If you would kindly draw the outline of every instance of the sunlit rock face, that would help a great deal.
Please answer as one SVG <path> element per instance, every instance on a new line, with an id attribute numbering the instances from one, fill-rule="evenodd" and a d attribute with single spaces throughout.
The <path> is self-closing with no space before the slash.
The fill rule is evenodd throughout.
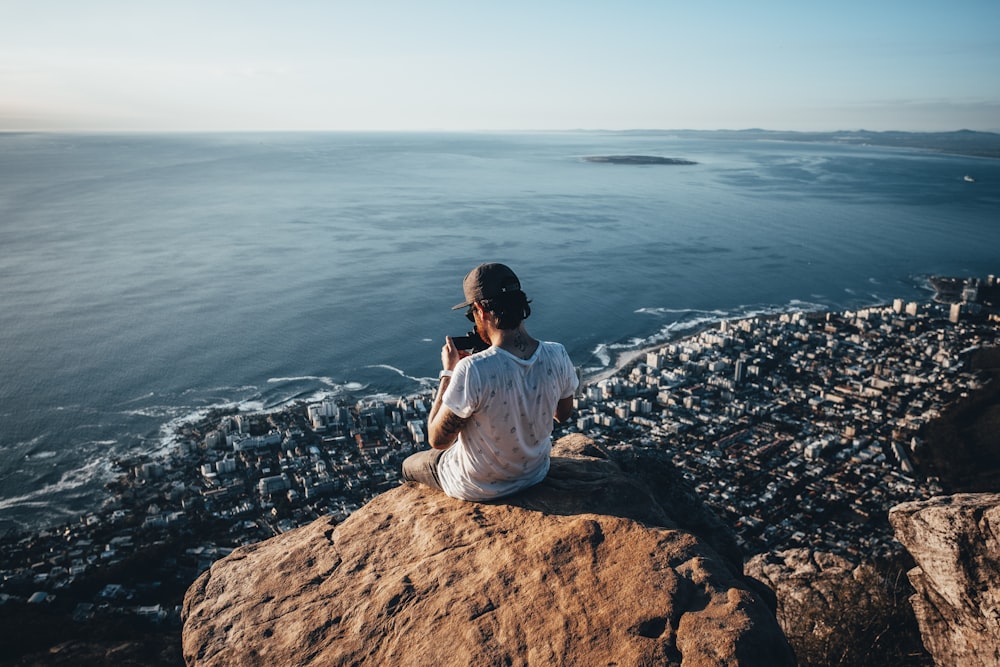
<path id="1" fill-rule="evenodd" d="M 701 505 L 662 455 L 625 448 L 605 450 L 576 435 L 555 443 L 551 473 L 544 482 L 514 497 L 489 503 L 463 502 L 416 484 L 406 484 L 381 495 L 338 526 L 328 518 L 238 551 L 212 565 L 189 589 L 184 606 L 184 654 L 187 665 L 610 665 L 793 665 L 795 660 L 760 589 L 743 576 L 741 559 L 731 534 Z"/>
<path id="2" fill-rule="evenodd" d="M 889 517 L 897 538 L 913 557 L 917 566 L 907 574 L 916 592 L 911 599 L 925 646 L 938 666 L 961 666 L 1000 665 L 1000 494 L 957 494 L 901 504 L 891 509 Z"/>

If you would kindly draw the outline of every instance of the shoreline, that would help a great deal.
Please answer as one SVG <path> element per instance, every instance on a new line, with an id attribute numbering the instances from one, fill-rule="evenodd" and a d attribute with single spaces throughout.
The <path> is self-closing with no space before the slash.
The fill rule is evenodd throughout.
<path id="1" fill-rule="evenodd" d="M 647 354 L 657 350 L 668 343 L 664 343 L 656 346 L 634 350 L 619 352 L 614 362 L 606 368 L 590 376 L 583 378 L 582 383 L 584 385 L 596 384 L 604 380 L 610 379 L 628 368 L 637 360 Z"/>
<path id="2" fill-rule="evenodd" d="M 802 309 L 790 309 L 779 313 L 753 314 L 753 313 L 731 318 L 721 318 L 717 321 L 705 322 L 682 334 L 663 341 L 645 345 L 633 350 L 625 350 L 618 352 L 614 362 L 603 369 L 582 378 L 580 386 L 594 384 L 614 377 L 625 371 L 647 354 L 657 352 L 667 346 L 698 337 L 705 332 L 719 328 L 724 321 L 730 323 L 756 319 L 767 320 L 777 319 L 783 316 L 798 313 L 805 315 L 824 313 L 846 312 L 829 309 L 816 310 Z M 863 307 L 868 308 L 888 307 L 889 304 L 873 304 Z"/>
<path id="3" fill-rule="evenodd" d="M 606 350 L 612 361 L 605 367 L 592 366 L 586 370 L 580 365 L 580 389 L 617 377 L 623 377 L 648 354 L 657 352 L 668 346 L 694 339 L 708 331 L 717 330 L 724 322 L 733 323 L 754 319 L 769 320 L 796 313 L 807 315 L 853 312 L 869 308 L 884 308 L 892 306 L 889 302 L 881 301 L 858 307 L 850 311 L 839 311 L 831 307 L 814 308 L 804 307 L 767 307 L 760 312 L 733 313 L 728 317 L 719 315 L 718 319 L 703 319 L 692 322 L 680 320 L 670 324 L 643 340 L 638 341 L 634 348 L 625 343 L 612 342 L 604 345 L 625 348 L 616 350 Z M 195 413 L 175 418 L 161 426 L 158 450 L 144 454 L 154 460 L 168 460 L 182 444 L 185 430 L 205 419 L 207 413 L 219 411 L 229 414 L 273 414 L 292 411 L 317 400 L 315 396 L 311 399 L 300 398 L 268 407 L 254 406 L 245 401 L 232 402 L 224 406 L 205 407 Z M 352 391 L 332 394 L 327 400 L 344 401 L 348 404 L 360 401 L 390 401 L 400 398 L 412 399 L 428 397 L 428 387 L 422 383 L 420 388 L 400 394 L 375 393 Z M 931 298 L 916 299 L 921 303 L 941 303 L 937 282 L 962 281 L 969 279 L 928 276 L 925 283 L 926 288 L 933 293 Z M 28 526 L 21 524 L 11 526 L 7 529 L 18 533 L 23 530 L 45 530 L 61 521 L 39 523 Z M 108 468 L 113 471 L 101 486 L 106 489 L 108 483 L 118 479 L 120 472 L 115 459 L 108 459 Z M 680 331 L 670 331 L 669 327 L 680 324 Z M 102 505 L 114 498 L 106 495 Z M 118 457 L 125 460 L 132 459 L 133 455 Z M 80 512 L 85 514 L 93 509 Z"/>
<path id="4" fill-rule="evenodd" d="M 602 369 L 581 378 L 581 386 L 598 383 L 616 376 L 628 368 L 646 354 L 659 351 L 665 346 L 696 337 L 707 331 L 719 328 L 722 322 L 737 322 L 758 318 L 768 320 L 796 313 L 811 314 L 855 312 L 859 310 L 875 308 L 888 308 L 892 306 L 891 302 L 880 301 L 858 307 L 852 311 L 839 311 L 829 307 L 814 309 L 801 308 L 784 310 L 780 312 L 752 313 L 736 317 L 724 318 L 696 326 L 690 331 L 662 342 L 645 345 L 633 350 L 625 350 L 617 353 L 613 363 Z M 928 275 L 925 280 L 925 287 L 934 293 L 925 303 L 932 304 L 946 304 L 956 302 L 948 299 L 951 290 L 959 292 L 970 281 L 979 281 L 977 278 Z"/>
<path id="5" fill-rule="evenodd" d="M 587 385 L 623 375 L 619 396 L 588 397 L 582 424 L 573 424 L 570 432 L 597 428 L 595 437 L 660 449 L 673 457 L 678 469 L 703 482 L 707 505 L 724 521 L 732 521 L 739 546 L 752 554 L 811 544 L 856 558 L 885 556 L 895 548 L 884 516 L 891 505 L 943 493 L 939 482 L 925 473 L 919 455 L 914 468 L 905 448 L 887 449 L 880 442 L 896 441 L 895 428 L 916 429 L 929 411 L 941 412 L 982 385 L 972 371 L 957 372 L 944 389 L 929 381 L 961 350 L 995 333 L 999 319 L 995 311 L 970 325 L 949 325 L 946 310 L 924 299 L 917 310 L 902 312 L 898 303 L 847 310 L 797 310 L 698 321 L 696 326 L 616 352 L 614 363 L 587 377 Z M 123 475 L 109 489 L 116 501 L 60 527 L 3 536 L 6 565 L 3 574 L 22 603 L 38 592 L 76 602 L 63 593 L 71 587 L 102 583 L 109 567 L 144 566 L 122 585 L 137 590 L 151 587 L 168 570 L 177 586 L 157 592 L 157 618 L 176 623 L 186 587 L 218 557 L 325 516 L 341 522 L 377 495 L 398 485 L 401 461 L 422 446 L 410 425 L 426 417 L 426 407 L 400 400 L 389 405 L 311 406 L 304 399 L 268 414 L 204 415 L 199 424 L 175 425 L 181 444 L 169 466 L 148 457 L 122 461 Z M 906 399 L 905 388 L 883 397 L 841 390 L 850 372 L 866 359 L 884 358 L 887 351 L 900 356 L 889 369 L 893 374 L 913 372 L 929 389 L 918 412 L 866 418 L 887 401 Z M 692 359 L 682 358 L 680 348 L 666 353 L 674 366 L 702 365 L 679 383 L 664 375 L 649 383 L 628 373 L 647 353 L 682 345 L 692 340 Z M 775 364 L 762 373 L 773 381 L 750 382 L 736 395 L 732 377 L 732 357 L 765 341 L 775 349 Z M 648 407 L 625 407 L 624 398 L 649 391 L 639 402 L 649 404 L 657 392 L 676 388 L 699 402 L 665 401 L 663 414 L 655 418 Z M 842 344 L 874 317 L 872 347 Z M 797 482 L 804 472 L 815 478 L 815 495 L 803 509 Z M 128 599 L 116 599 L 95 615 L 136 613 Z M 770 420 L 762 410 L 795 390 L 799 395 Z M 817 402 L 810 385 L 824 377 L 834 393 Z M 925 366 L 927 343 L 939 342 L 945 356 Z M 704 386 L 728 387 L 735 393 L 695 394 Z M 834 450 L 822 457 L 822 433 L 832 434 Z M 997 370 L 1000 348 L 991 348 L 986 366 Z M 847 427 L 860 430 L 854 443 L 841 436 Z M 829 402 L 817 430 L 816 413 L 824 400 Z M 726 337 L 732 330 L 733 344 L 706 333 L 718 330 Z M 865 499 L 845 509 L 843 497 Z M 839 412 L 832 405 L 845 403 L 858 409 Z M 35 577 L 46 560 L 57 566 L 42 569 L 43 581 Z M 755 500 L 767 492 L 772 498 L 762 506 Z M 812 443 L 789 433 L 811 433 Z M 866 472 L 844 478 L 842 470 Z M 830 513 L 817 524 L 820 508 Z M 330 474 L 316 478 L 318 466 Z M 86 593 L 80 601 L 99 600 Z M 816 525 L 825 529 L 812 538 Z"/>

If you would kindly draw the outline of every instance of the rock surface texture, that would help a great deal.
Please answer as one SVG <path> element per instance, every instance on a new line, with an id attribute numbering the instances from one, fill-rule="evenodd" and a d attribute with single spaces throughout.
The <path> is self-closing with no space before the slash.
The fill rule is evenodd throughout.
<path id="1" fill-rule="evenodd" d="M 900 642 L 908 640 L 919 647 L 915 624 L 911 626 L 909 635 L 898 614 L 909 611 L 908 601 L 897 599 L 893 591 L 888 591 L 881 576 L 871 564 L 856 565 L 835 554 L 798 549 L 756 555 L 745 565 L 746 574 L 766 583 L 778 595 L 778 622 L 806 665 L 888 664 L 912 664 L 899 661 L 901 656 L 909 655 L 909 650 Z"/>
<path id="2" fill-rule="evenodd" d="M 745 574 L 764 583 L 775 592 L 779 601 L 779 619 L 786 629 L 810 620 L 802 617 L 801 610 L 823 611 L 830 608 L 845 589 L 845 582 L 859 577 L 867 566 L 856 566 L 847 560 L 835 554 L 813 551 L 806 548 L 798 548 L 779 552 L 755 555 L 745 566 Z M 827 632 L 836 632 L 838 628 L 827 628 Z"/>
<path id="3" fill-rule="evenodd" d="M 551 472 L 544 482 L 513 497 L 489 503 L 467 503 L 415 484 L 407 484 L 378 496 L 338 526 L 325 519 L 258 544 L 239 549 L 213 565 L 189 588 L 184 605 L 184 654 L 187 665 L 690 665 L 792 665 L 795 659 L 762 593 L 742 573 L 742 564 L 731 534 L 688 492 L 670 465 L 652 453 L 602 449 L 580 436 L 568 436 L 555 445 Z"/>
<path id="4" fill-rule="evenodd" d="M 911 600 L 920 628 L 924 644 L 938 666 L 1000 666 L 1000 494 L 957 494 L 901 504 L 891 509 L 889 517 L 897 538 L 911 554 L 917 566 L 907 574 L 916 591 Z"/>

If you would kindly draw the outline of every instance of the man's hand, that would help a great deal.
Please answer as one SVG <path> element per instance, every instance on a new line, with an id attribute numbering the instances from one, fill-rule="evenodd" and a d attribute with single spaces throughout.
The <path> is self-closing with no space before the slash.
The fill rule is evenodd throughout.
<path id="1" fill-rule="evenodd" d="M 564 423 L 572 416 L 574 396 L 569 396 L 558 401 L 554 417 L 557 422 Z"/>
<path id="2" fill-rule="evenodd" d="M 468 352 L 462 351 L 457 348 L 450 336 L 446 336 L 446 342 L 441 351 L 441 359 L 443 370 L 453 370 L 462 357 L 470 356 Z"/>

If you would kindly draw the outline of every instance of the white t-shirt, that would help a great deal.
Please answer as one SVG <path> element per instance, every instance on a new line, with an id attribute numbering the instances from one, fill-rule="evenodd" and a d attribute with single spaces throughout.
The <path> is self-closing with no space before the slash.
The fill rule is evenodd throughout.
<path id="1" fill-rule="evenodd" d="M 453 497 L 468 500 L 484 500 L 504 496 L 540 482 L 548 472 L 554 414 L 558 401 L 573 394 L 578 384 L 576 372 L 563 346 L 558 343 L 542 342 L 529 359 L 521 359 L 495 346 L 459 361 L 442 399 L 443 405 L 462 418 L 471 418 L 459 435 L 456 443 L 444 452 L 438 463 L 438 474 L 444 493 Z"/>

